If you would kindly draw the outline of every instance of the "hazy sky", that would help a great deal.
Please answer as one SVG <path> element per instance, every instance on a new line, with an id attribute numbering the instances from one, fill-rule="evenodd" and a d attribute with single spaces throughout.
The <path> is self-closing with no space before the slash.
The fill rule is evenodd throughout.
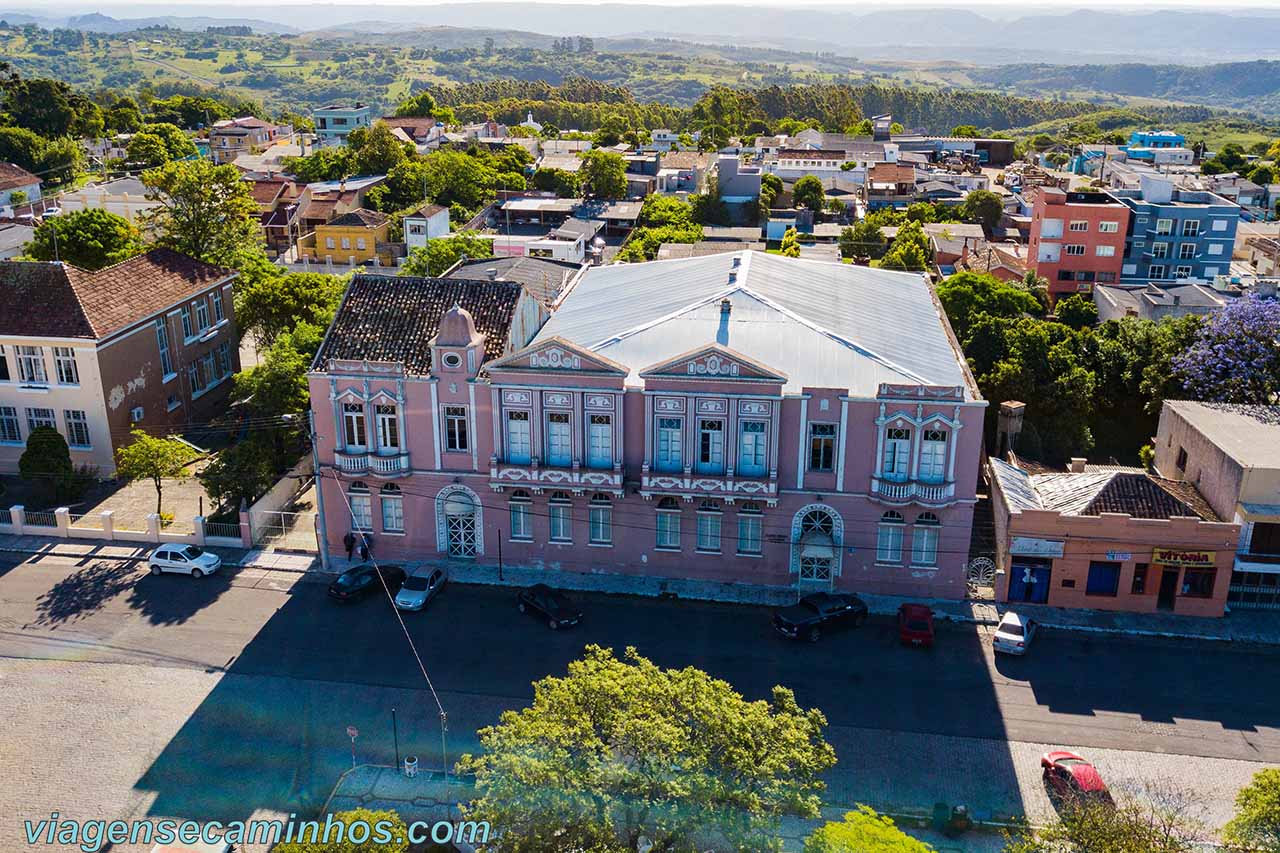
<path id="1" fill-rule="evenodd" d="M 551 2 L 596 5 L 602 3 L 636 3 L 670 5 L 786 5 L 794 8 L 815 7 L 830 8 L 843 7 L 853 11 L 867 11 L 912 6 L 971 8 L 975 6 L 1002 7 L 1002 11 L 1015 14 L 1039 11 L 1107 8 L 1149 12 L 1162 8 L 1262 11 L 1280 13 L 1276 0 L 1163 0 L 1149 4 L 1125 3 L 1090 3 L 1079 0 L 1023 0 L 1013 5 L 1006 0 L 900 0 L 852 4 L 845 0 L 521 0 L 525 3 Z M 162 10 L 180 15 L 185 5 L 209 5 L 198 0 L 188 3 L 181 0 L 129 0 L 123 3 L 110 0 L 98 3 L 87 0 L 44 0 L 40 2 L 18 0 L 4 5 L 11 8 L 38 8 L 46 13 L 61 12 L 107 11 L 112 8 L 145 7 L 158 13 Z M 339 0 L 335 5 L 347 6 L 370 5 L 400 5 L 426 7 L 434 4 L 433 0 Z M 230 7 L 263 6 L 263 0 L 220 0 L 219 5 Z M 271 6 L 295 4 L 320 5 L 316 0 L 272 0 Z M 469 2 L 475 5 L 483 5 L 484 0 L 434 0 L 447 3 Z"/>

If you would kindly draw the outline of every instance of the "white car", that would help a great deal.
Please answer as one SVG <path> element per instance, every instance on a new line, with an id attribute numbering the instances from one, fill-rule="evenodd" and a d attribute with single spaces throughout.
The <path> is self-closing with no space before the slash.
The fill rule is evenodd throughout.
<path id="1" fill-rule="evenodd" d="M 185 573 L 197 578 L 217 572 L 221 566 L 221 559 L 217 555 L 203 550 L 195 545 L 177 543 L 161 545 L 147 558 L 151 574 L 158 575 L 166 572 Z"/>
<path id="2" fill-rule="evenodd" d="M 406 578 L 395 598 L 395 606 L 402 610 L 416 611 L 423 609 L 430 600 L 443 588 L 447 581 L 447 572 L 440 567 L 432 570 L 410 576 Z"/>
<path id="3" fill-rule="evenodd" d="M 1020 616 L 1012 611 L 1004 613 L 993 637 L 993 651 L 1017 655 L 1024 655 L 1029 647 L 1036 633 L 1038 626 L 1034 620 Z"/>

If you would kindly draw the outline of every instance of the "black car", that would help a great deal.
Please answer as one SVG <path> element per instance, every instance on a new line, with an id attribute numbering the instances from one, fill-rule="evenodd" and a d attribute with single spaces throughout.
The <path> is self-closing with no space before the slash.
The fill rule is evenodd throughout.
<path id="1" fill-rule="evenodd" d="M 773 619 L 774 626 L 783 635 L 792 639 L 803 638 L 816 643 L 821 637 L 823 631 L 840 626 L 848 625 L 857 626 L 862 624 L 868 613 L 868 606 L 857 596 L 852 594 L 820 592 L 805 596 L 797 604 L 776 610 Z"/>
<path id="2" fill-rule="evenodd" d="M 341 601 L 351 601 L 373 592 L 381 592 L 382 584 L 378 579 L 379 572 L 392 596 L 398 592 L 406 577 L 406 573 L 401 567 L 394 565 L 375 566 L 371 564 L 362 564 L 344 571 L 328 588 L 328 596 Z"/>
<path id="3" fill-rule="evenodd" d="M 519 592 L 517 599 L 518 608 L 521 613 L 535 612 L 546 618 L 549 626 L 552 630 L 575 625 L 581 620 L 582 612 L 564 594 L 543 584 L 537 584 Z"/>

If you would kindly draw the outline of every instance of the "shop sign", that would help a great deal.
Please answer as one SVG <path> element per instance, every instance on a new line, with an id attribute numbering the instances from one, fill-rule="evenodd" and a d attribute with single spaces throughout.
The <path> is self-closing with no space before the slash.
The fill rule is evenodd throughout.
<path id="1" fill-rule="evenodd" d="M 1064 542 L 1030 537 L 1015 537 L 1011 539 L 1010 554 L 1024 556 L 1058 558 L 1062 557 L 1064 552 Z"/>
<path id="2" fill-rule="evenodd" d="M 1108 561 L 1114 561 L 1121 562 L 1133 559 L 1133 556 L 1131 552 L 1123 551 L 1110 550 L 1106 552 L 1106 557 Z"/>
<path id="3" fill-rule="evenodd" d="M 1215 563 L 1216 551 L 1189 551 L 1174 549 L 1158 549 L 1153 549 L 1151 562 L 1176 567 L 1213 567 Z"/>

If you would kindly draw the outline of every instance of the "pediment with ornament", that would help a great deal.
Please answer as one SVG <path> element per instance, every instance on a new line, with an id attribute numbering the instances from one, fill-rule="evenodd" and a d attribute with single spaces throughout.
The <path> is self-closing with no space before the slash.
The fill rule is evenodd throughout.
<path id="1" fill-rule="evenodd" d="M 487 371 L 528 371 L 573 372 L 618 375 L 626 375 L 628 371 L 624 366 L 559 337 L 553 337 L 491 362 L 487 366 Z"/>
<path id="2" fill-rule="evenodd" d="M 641 377 L 728 380 L 741 380 L 784 383 L 788 380 L 786 375 L 742 354 L 722 345 L 712 344 L 690 351 L 647 368 L 640 372 Z"/>

